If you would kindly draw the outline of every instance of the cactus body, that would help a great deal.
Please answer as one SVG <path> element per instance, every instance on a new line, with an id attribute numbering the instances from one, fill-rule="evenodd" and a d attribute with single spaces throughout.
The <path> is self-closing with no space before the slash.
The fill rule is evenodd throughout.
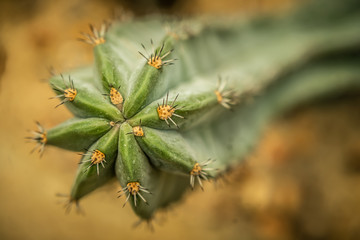
<path id="1" fill-rule="evenodd" d="M 254 145 L 266 123 L 278 114 L 307 101 L 350 88 L 360 88 L 359 48 L 360 40 L 359 24 L 360 16 L 355 8 L 343 8 L 343 14 L 336 12 L 340 19 L 330 26 L 316 20 L 318 16 L 329 16 L 337 10 L 329 8 L 328 12 L 316 7 L 311 16 L 315 23 L 309 28 L 303 18 L 304 10 L 283 19 L 258 19 L 248 23 L 202 23 L 197 20 L 190 20 L 184 24 L 173 23 L 170 32 L 166 32 L 162 20 L 152 18 L 131 22 L 115 23 L 106 31 L 105 25 L 99 31 L 92 27 L 92 36 L 88 35 L 85 41 L 94 45 L 95 66 L 52 77 L 49 82 L 61 101 L 76 117 L 49 130 L 40 127 L 33 138 L 42 149 L 48 144 L 75 151 L 85 151 L 71 191 L 71 201 L 77 201 L 116 176 L 121 186 L 120 193 L 142 219 L 150 219 L 159 208 L 165 207 L 179 199 L 189 186 L 193 187 L 222 174 L 233 165 L 237 164 Z M 351 1 L 343 1 L 343 5 L 359 4 Z"/>

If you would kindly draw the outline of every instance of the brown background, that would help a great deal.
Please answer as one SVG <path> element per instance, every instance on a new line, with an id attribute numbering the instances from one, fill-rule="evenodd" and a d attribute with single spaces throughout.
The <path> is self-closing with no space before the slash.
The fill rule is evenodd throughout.
<path id="1" fill-rule="evenodd" d="M 112 15 L 114 9 L 122 6 L 138 15 L 160 11 L 179 15 L 194 14 L 220 14 L 229 13 L 243 17 L 270 12 L 281 14 L 295 4 L 292 0 L 252 1 L 209 1 L 203 0 L 187 1 L 22 1 L 0 1 L 0 4 L 0 155 L 0 239 L 180 239 L 360 239 L 360 211 L 359 207 L 360 193 L 360 97 L 352 95 L 297 109 L 285 116 L 280 117 L 268 128 L 254 153 L 248 157 L 248 161 L 236 169 L 217 185 L 207 184 L 205 192 L 198 191 L 188 194 L 183 201 L 167 211 L 159 214 L 153 223 L 155 230 L 152 234 L 144 223 L 137 228 L 131 226 L 138 220 L 129 206 L 121 208 L 124 199 L 116 199 L 116 192 L 119 187 L 115 182 L 95 192 L 80 202 L 86 216 L 77 215 L 74 211 L 66 215 L 61 202 L 66 199 L 56 197 L 56 193 L 68 193 L 80 157 L 74 153 L 51 147 L 47 148 L 43 157 L 29 153 L 34 145 L 25 142 L 24 137 L 29 135 L 26 130 L 35 128 L 34 120 L 38 120 L 46 127 L 51 127 L 71 117 L 70 113 L 62 106 L 54 110 L 57 100 L 47 100 L 53 95 L 45 80 L 49 75 L 46 68 L 53 66 L 60 71 L 93 62 L 91 46 L 76 41 L 80 31 L 87 31 L 88 22 L 97 24 Z"/>

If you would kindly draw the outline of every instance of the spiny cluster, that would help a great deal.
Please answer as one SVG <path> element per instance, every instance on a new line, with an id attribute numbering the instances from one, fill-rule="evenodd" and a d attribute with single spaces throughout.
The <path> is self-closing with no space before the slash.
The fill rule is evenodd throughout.
<path id="1" fill-rule="evenodd" d="M 178 98 L 178 94 L 169 106 L 168 103 L 168 93 L 166 96 L 166 99 L 163 99 L 163 101 L 162 105 L 159 105 L 158 103 L 157 111 L 159 118 L 159 119 L 164 120 L 169 127 L 170 127 L 170 125 L 168 121 L 169 120 L 178 128 L 179 128 L 175 121 L 170 117 L 175 116 L 179 118 L 184 118 L 183 116 L 176 114 L 175 115 L 175 111 L 180 109 L 179 107 L 178 109 L 176 104 L 175 106 L 176 99 Z"/>
<path id="2" fill-rule="evenodd" d="M 110 25 L 110 24 L 105 22 L 101 25 L 100 30 L 98 30 L 91 24 L 89 25 L 91 33 L 90 34 L 86 33 L 81 33 L 83 36 L 83 38 L 78 38 L 78 40 L 79 40 L 94 46 L 105 43 L 105 34 Z"/>
<path id="3" fill-rule="evenodd" d="M 139 52 L 147 61 L 147 63 L 151 66 L 156 67 L 154 68 L 159 69 L 166 65 L 172 65 L 173 63 L 176 59 L 172 59 L 164 61 L 162 60 L 166 57 L 174 50 L 172 49 L 170 50 L 165 53 L 166 54 L 161 55 L 164 48 L 164 44 L 162 44 L 160 50 L 156 51 L 156 49 L 154 52 L 154 45 L 152 40 L 151 38 L 152 51 L 155 54 L 149 54 L 146 49 L 144 45 L 142 43 L 141 45 L 146 53 L 147 55 L 146 57 L 144 54 L 139 51 Z"/>
<path id="4" fill-rule="evenodd" d="M 239 99 L 239 97 L 235 90 L 225 90 L 226 84 L 226 80 L 221 80 L 223 79 L 219 76 L 217 88 L 215 91 L 216 97 L 217 97 L 217 101 L 224 107 L 227 109 L 231 109 L 231 106 L 235 105 L 238 103 Z"/>
<path id="5" fill-rule="evenodd" d="M 122 193 L 117 197 L 119 198 L 124 195 L 127 195 L 125 202 L 123 205 L 123 207 L 125 206 L 129 199 L 132 194 L 133 197 L 135 207 L 137 204 L 136 197 L 139 196 L 147 205 L 147 203 L 146 199 L 142 196 L 140 192 L 144 192 L 150 194 L 152 193 L 147 189 L 141 186 L 139 182 L 129 182 L 126 187 L 117 192 L 120 193 Z"/>
<path id="6" fill-rule="evenodd" d="M 99 175 L 99 164 L 101 164 L 104 169 L 105 167 L 104 163 L 106 163 L 106 161 L 105 154 L 99 150 L 96 149 L 91 151 L 86 154 L 80 154 L 83 156 L 90 156 L 90 159 L 86 160 L 82 160 L 81 163 L 88 162 L 90 162 L 90 164 L 86 170 L 87 171 L 91 167 L 94 165 L 96 165 L 97 171 L 97 175 Z"/>
<path id="7" fill-rule="evenodd" d="M 65 88 L 60 87 L 55 84 L 52 84 L 53 89 L 58 92 L 61 93 L 50 99 L 58 98 L 62 98 L 62 100 L 56 107 L 56 108 L 61 105 L 67 102 L 71 102 L 74 101 L 77 94 L 77 90 L 75 88 L 73 80 L 70 78 L 70 74 L 69 77 L 69 85 L 66 83 L 64 78 L 62 74 L 61 77 L 64 83 Z"/>

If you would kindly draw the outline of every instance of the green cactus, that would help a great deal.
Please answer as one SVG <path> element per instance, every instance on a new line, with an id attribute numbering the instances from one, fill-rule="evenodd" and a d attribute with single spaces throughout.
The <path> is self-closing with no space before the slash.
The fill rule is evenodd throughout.
<path id="1" fill-rule="evenodd" d="M 74 151 L 84 152 L 70 195 L 70 202 L 77 202 L 86 195 L 116 177 L 121 185 L 120 196 L 124 196 L 125 202 L 130 202 L 136 214 L 145 219 L 151 219 L 156 210 L 166 207 L 181 198 L 185 191 L 198 185 L 203 189 L 203 182 L 224 175 L 228 169 L 239 163 L 255 144 L 266 124 L 275 116 L 300 104 L 349 89 L 360 88 L 360 30 L 359 2 L 349 0 L 336 2 L 326 9 L 315 5 L 306 7 L 287 17 L 263 17 L 248 22 L 212 21 L 205 22 L 195 19 L 178 22 L 154 17 L 125 22 L 114 22 L 111 27 L 103 23 L 99 31 L 91 26 L 91 34 L 85 34 L 83 41 L 94 46 L 95 65 L 51 77 L 50 84 L 60 100 L 60 105 L 65 105 L 76 117 L 47 131 L 38 123 L 39 128 L 31 139 L 37 142 L 40 153 L 48 144 Z M 322 21 L 336 15 L 336 22 Z"/>

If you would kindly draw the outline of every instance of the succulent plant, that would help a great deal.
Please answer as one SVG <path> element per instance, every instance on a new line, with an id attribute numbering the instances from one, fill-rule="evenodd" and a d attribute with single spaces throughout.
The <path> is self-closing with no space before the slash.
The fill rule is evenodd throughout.
<path id="1" fill-rule="evenodd" d="M 74 114 L 74 118 L 48 130 L 39 125 L 32 138 L 41 153 L 48 144 L 69 150 L 83 153 L 71 192 L 69 203 L 76 202 L 114 177 L 118 179 L 121 186 L 119 193 L 142 219 L 151 219 L 156 210 L 164 208 L 181 198 L 188 188 L 203 187 L 203 182 L 225 175 L 227 170 L 241 162 L 255 144 L 266 124 L 274 117 L 291 108 L 318 98 L 360 87 L 360 44 L 360 15 L 357 1 L 335 1 L 326 10 L 316 3 L 285 17 L 264 17 L 245 22 L 236 22 L 223 19 L 219 21 L 193 19 L 178 21 L 153 17 L 121 22 L 113 22 L 111 26 L 104 24 L 98 29 L 91 26 L 91 34 L 85 34 L 82 40 L 94 46 L 95 65 L 78 69 L 50 77 L 50 84 L 60 102 L 56 107 L 64 105 Z M 334 16 L 338 17 L 336 22 L 327 22 Z"/>

